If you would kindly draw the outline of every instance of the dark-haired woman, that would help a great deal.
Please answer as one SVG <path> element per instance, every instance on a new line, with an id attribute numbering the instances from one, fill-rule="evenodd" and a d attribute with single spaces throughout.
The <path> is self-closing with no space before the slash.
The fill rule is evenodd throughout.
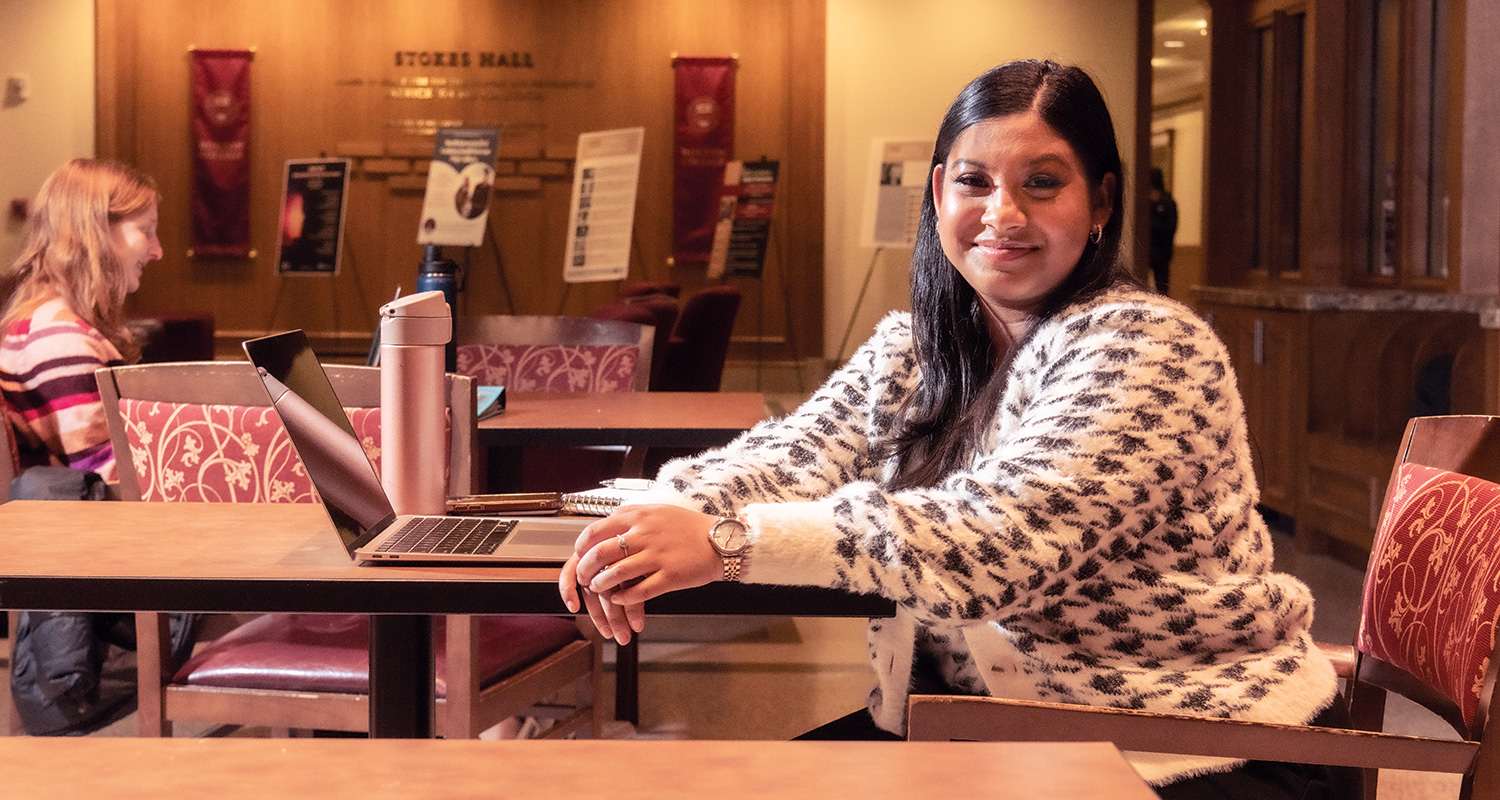
<path id="1" fill-rule="evenodd" d="M 1192 311 L 1134 284 L 1120 258 L 1123 171 L 1108 110 L 1094 83 L 1080 69 L 1028 60 L 1002 65 L 974 80 L 952 104 L 939 130 L 912 265 L 912 312 L 888 315 L 870 340 L 797 411 L 751 430 L 726 447 L 664 466 L 651 503 L 626 507 L 585 530 L 559 584 L 569 608 L 585 607 L 603 634 L 624 641 L 643 626 L 642 602 L 666 591 L 722 579 L 831 587 L 882 595 L 898 602 L 896 617 L 870 623 L 870 653 L 878 679 L 865 710 L 818 736 L 900 735 L 910 691 L 975 694 L 1303 724 L 1334 705 L 1337 679 L 1309 636 L 1313 599 L 1300 581 L 1271 571 L 1271 541 L 1259 515 L 1242 405 L 1223 345 Z M 1167 796 L 1219 796 L 1224 786 L 1260 797 L 1297 796 L 1327 780 L 1324 769 L 1152 754 L 1129 754 L 1136 769 Z"/>

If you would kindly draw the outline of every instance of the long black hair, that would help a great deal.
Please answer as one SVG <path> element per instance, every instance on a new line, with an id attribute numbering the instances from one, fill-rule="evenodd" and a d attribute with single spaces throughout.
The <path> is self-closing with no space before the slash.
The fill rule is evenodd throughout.
<path id="1" fill-rule="evenodd" d="M 932 180 L 934 168 L 945 163 L 955 140 L 968 128 L 983 121 L 1033 110 L 1070 145 L 1080 160 L 1092 197 L 1108 175 L 1113 174 L 1110 216 L 1097 243 L 1089 241 L 1072 273 L 1042 302 L 1037 315 L 1044 320 L 1063 307 L 1125 281 L 1133 280 L 1121 256 L 1120 241 L 1124 215 L 1123 192 L 1124 174 L 1110 113 L 1097 87 L 1084 70 L 1047 61 L 1028 60 L 1001 64 L 971 81 L 950 106 L 939 129 L 928 177 L 911 265 L 912 324 L 921 382 L 907 401 L 890 453 L 898 460 L 893 489 L 934 485 L 964 462 L 984 440 L 984 433 L 997 408 L 1015 345 L 1001 353 L 990 335 L 977 294 L 944 254 L 937 230 Z"/>

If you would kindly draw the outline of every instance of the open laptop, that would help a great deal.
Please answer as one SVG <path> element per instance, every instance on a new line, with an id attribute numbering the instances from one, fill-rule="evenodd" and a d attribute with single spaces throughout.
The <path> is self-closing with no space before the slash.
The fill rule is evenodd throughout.
<path id="1" fill-rule="evenodd" d="M 363 564 L 442 563 L 512 565 L 520 563 L 562 563 L 571 555 L 576 538 L 590 519 L 514 518 L 488 516 L 396 515 L 375 471 L 364 452 L 326 374 L 301 329 L 242 342 L 244 350 L 257 371 L 349 555 Z"/>

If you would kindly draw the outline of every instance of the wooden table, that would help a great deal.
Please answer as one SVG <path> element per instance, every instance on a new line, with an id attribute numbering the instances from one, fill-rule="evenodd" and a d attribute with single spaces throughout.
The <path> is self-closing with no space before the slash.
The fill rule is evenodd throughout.
<path id="1" fill-rule="evenodd" d="M 484 447 L 518 447 L 528 445 L 559 445 L 570 446 L 611 445 L 707 448 L 722 445 L 767 416 L 763 394 L 755 392 L 709 392 L 541 393 L 518 392 L 507 396 L 507 411 L 478 423 L 479 443 Z"/>
<path id="2" fill-rule="evenodd" d="M 763 394 L 754 392 L 517 393 L 507 396 L 507 411 L 478 423 L 478 441 L 485 452 L 479 460 L 482 472 L 481 486 L 492 493 L 521 490 L 525 447 L 537 445 L 578 446 L 631 446 L 622 477 L 640 477 L 647 447 L 683 448 L 699 450 L 723 445 L 767 416 Z M 635 641 L 616 650 L 616 718 L 637 723 L 638 646 Z"/>
<path id="3" fill-rule="evenodd" d="M 1035 800 L 1150 800 L 1157 797 L 1108 743 L 974 743 L 642 741 L 389 741 L 322 739 L 144 739 L 140 738 L 0 738 L 0 777 L 10 800 L 206 798 L 233 800 L 314 796 L 324 800 L 463 798 L 658 800 L 770 798 L 793 800 L 952 798 Z"/>
<path id="4" fill-rule="evenodd" d="M 476 567 L 358 566 L 350 560 L 324 510 L 315 504 L 232 504 L 10 501 L 0 509 L 0 608 L 91 611 L 288 612 L 371 613 L 371 732 L 378 736 L 432 736 L 431 614 L 567 614 L 556 592 L 556 567 Z M 651 614 L 730 614 L 873 617 L 895 613 L 891 601 L 819 589 L 717 583 L 661 597 L 646 606 Z"/>

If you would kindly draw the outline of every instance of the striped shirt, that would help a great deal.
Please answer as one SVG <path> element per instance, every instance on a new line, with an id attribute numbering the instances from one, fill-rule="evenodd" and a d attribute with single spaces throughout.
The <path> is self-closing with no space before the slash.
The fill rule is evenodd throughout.
<path id="1" fill-rule="evenodd" d="M 115 460 L 94 369 L 124 363 L 119 351 L 100 332 L 76 316 L 61 298 L 42 303 L 29 318 L 13 322 L 0 339 L 0 390 L 6 419 L 15 434 L 20 468 L 49 464 L 96 471 L 108 481 L 116 480 Z"/>

